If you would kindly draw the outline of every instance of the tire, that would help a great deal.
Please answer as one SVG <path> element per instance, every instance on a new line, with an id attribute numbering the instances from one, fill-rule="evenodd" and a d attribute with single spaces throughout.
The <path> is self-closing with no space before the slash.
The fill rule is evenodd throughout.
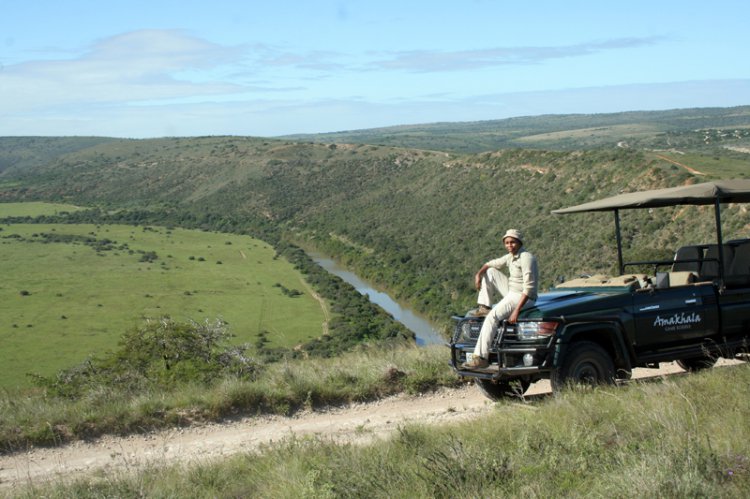
<path id="1" fill-rule="evenodd" d="M 488 398 L 495 401 L 510 398 L 521 398 L 532 382 L 526 379 L 504 380 L 497 382 L 491 380 L 479 379 L 475 379 L 475 382 L 480 391 Z"/>
<path id="2" fill-rule="evenodd" d="M 717 358 L 707 357 L 696 357 L 698 358 L 682 359 L 675 361 L 680 367 L 689 372 L 693 372 L 711 368 L 717 362 Z"/>
<path id="3" fill-rule="evenodd" d="M 551 382 L 553 391 L 558 392 L 569 385 L 581 385 L 592 386 L 613 384 L 615 379 L 615 372 L 613 360 L 603 348 L 594 342 L 582 341 L 572 344 L 569 348 L 560 366 L 552 373 Z"/>

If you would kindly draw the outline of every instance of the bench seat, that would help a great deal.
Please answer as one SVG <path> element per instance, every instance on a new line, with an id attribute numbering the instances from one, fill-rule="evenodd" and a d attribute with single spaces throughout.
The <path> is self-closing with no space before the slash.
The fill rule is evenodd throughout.
<path id="1" fill-rule="evenodd" d="M 685 246 L 678 249 L 675 255 L 670 275 L 670 283 L 683 282 L 681 273 L 686 272 L 694 273 L 698 282 L 708 282 L 718 280 L 720 276 L 719 267 L 719 247 L 715 244 L 710 245 L 701 245 Z M 724 285 L 728 288 L 750 287 L 750 238 L 726 242 L 722 247 L 724 262 Z M 675 281 L 671 280 L 674 274 Z"/>

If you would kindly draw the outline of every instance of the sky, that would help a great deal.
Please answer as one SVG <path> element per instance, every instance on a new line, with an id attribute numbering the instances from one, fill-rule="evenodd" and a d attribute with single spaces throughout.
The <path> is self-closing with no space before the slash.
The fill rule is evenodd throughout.
<path id="1" fill-rule="evenodd" d="M 567 0 L 508 1 L 504 0 L 292 0 L 147 0 L 0 0 L 0 136 L 101 136 L 134 138 L 218 135 L 272 137 L 289 134 L 331 132 L 398 125 L 489 120 L 521 116 L 750 105 L 750 3 L 746 0 L 630 0 L 626 2 Z"/>

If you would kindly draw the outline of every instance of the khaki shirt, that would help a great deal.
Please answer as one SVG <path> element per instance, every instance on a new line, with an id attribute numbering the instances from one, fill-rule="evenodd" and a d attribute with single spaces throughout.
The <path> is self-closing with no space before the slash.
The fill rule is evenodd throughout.
<path id="1" fill-rule="evenodd" d="M 536 300 L 538 295 L 538 271 L 536 258 L 529 252 L 522 248 L 515 256 L 510 253 L 499 258 L 488 261 L 486 265 L 497 269 L 508 268 L 509 276 L 508 282 L 509 290 L 526 294 L 530 300 Z"/>

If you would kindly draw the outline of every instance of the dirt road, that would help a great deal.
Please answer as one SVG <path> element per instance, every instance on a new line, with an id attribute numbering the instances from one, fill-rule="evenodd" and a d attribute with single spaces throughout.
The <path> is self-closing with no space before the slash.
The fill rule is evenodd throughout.
<path id="1" fill-rule="evenodd" d="M 673 164 L 681 167 L 687 170 L 691 174 L 703 176 L 705 174 L 686 165 L 671 159 L 665 156 L 657 154 L 656 157 Z"/>
<path id="2" fill-rule="evenodd" d="M 0 489 L 17 484 L 35 482 L 76 475 L 100 469 L 134 469 L 151 464 L 164 464 L 178 462 L 201 462 L 255 449 L 290 436 L 319 435 L 343 442 L 365 442 L 389 433 L 399 426 L 411 421 L 429 424 L 464 420 L 490 410 L 491 404 L 473 385 L 457 390 L 445 390 L 419 397 L 397 396 L 371 403 L 353 405 L 320 412 L 304 413 L 294 417 L 275 416 L 250 418 L 223 424 L 212 424 L 121 438 L 105 437 L 91 443 L 78 442 L 61 448 L 37 449 L 14 455 L 0 457 Z"/>
<path id="3" fill-rule="evenodd" d="M 73 477 L 100 470 L 109 471 L 133 471 L 145 466 L 178 463 L 204 463 L 210 460 L 257 449 L 290 436 L 319 435 L 340 442 L 363 443 L 386 436 L 406 423 L 441 424 L 467 420 L 490 411 L 493 405 L 472 384 L 460 389 L 442 390 L 435 393 L 417 397 L 401 395 L 371 403 L 357 404 L 320 412 L 303 413 L 294 417 L 257 417 L 221 424 L 206 425 L 122 438 L 106 437 L 93 442 L 80 442 L 58 448 L 33 450 L 8 456 L 0 456 L 0 491 L 26 484 Z M 635 369 L 634 378 L 680 373 L 682 369 L 674 364 L 666 364 L 659 370 Z M 533 398 L 549 393 L 550 387 L 546 380 L 533 384 L 525 396 Z M 732 361 L 719 361 L 720 366 Z"/>

